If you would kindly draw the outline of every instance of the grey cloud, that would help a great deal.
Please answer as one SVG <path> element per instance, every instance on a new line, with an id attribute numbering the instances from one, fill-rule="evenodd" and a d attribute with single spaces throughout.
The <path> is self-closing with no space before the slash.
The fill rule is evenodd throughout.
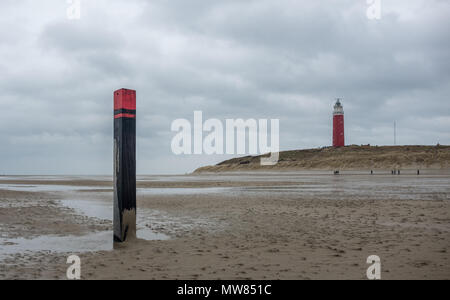
<path id="1" fill-rule="evenodd" d="M 138 96 L 138 156 L 140 173 L 182 173 L 191 171 L 200 165 L 222 161 L 226 156 L 199 156 L 177 157 L 170 152 L 171 122 L 178 118 L 193 119 L 193 110 L 203 110 L 205 118 L 280 118 L 282 150 L 327 146 L 331 139 L 331 110 L 335 96 L 344 98 L 348 143 L 392 144 L 394 119 L 399 125 L 399 141 L 406 144 L 444 144 L 450 141 L 448 127 L 450 120 L 450 56 L 448 35 L 450 3 L 441 1 L 382 1 L 383 15 L 381 21 L 370 21 L 365 16 L 366 1 L 319 1 L 271 0 L 237 1 L 165 0 L 114 2 L 108 1 L 82 2 L 82 20 L 66 21 L 64 2 L 53 0 L 39 2 L 24 1 L 13 7 L 12 1 L 1 1 L 0 36 L 5 43 L 0 44 L 0 105 L 8 108 L 8 114 L 0 118 L 0 173 L 91 173 L 110 174 L 112 166 L 112 91 L 122 87 L 137 89 Z"/>

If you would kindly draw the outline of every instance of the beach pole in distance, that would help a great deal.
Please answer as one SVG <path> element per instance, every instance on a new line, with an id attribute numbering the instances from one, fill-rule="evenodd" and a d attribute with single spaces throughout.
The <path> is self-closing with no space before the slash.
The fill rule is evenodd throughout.
<path id="1" fill-rule="evenodd" d="M 114 238 L 114 242 L 122 243 L 130 239 L 136 238 L 136 91 L 127 89 L 121 89 L 114 92 L 114 191 L 114 213 L 113 218 Z"/>

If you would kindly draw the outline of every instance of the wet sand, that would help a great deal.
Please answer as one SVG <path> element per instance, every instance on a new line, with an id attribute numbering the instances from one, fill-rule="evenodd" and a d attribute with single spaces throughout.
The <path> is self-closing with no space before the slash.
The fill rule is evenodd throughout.
<path id="1" fill-rule="evenodd" d="M 108 241 L 108 235 L 112 228 L 111 220 L 112 194 L 108 178 L 50 178 L 0 177 L 0 279 L 65 279 L 67 257 L 72 254 L 80 255 L 82 262 L 82 279 L 366 279 L 366 258 L 372 254 L 381 257 L 383 279 L 450 279 L 450 176 L 446 174 L 416 176 L 410 175 L 399 176 L 350 174 L 335 176 L 319 174 L 272 174 L 181 176 L 145 176 L 138 179 L 138 228 L 142 239 L 112 249 L 112 242 Z"/>

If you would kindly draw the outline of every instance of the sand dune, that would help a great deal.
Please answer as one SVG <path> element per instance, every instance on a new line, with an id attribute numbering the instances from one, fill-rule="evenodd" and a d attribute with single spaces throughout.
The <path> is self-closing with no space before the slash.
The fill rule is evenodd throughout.
<path id="1" fill-rule="evenodd" d="M 253 171 L 261 170 L 264 171 L 290 170 L 294 171 L 303 170 L 366 170 L 421 169 L 450 169 L 450 146 L 397 146 L 393 147 L 389 146 L 382 147 L 366 146 L 349 146 L 341 148 L 334 148 L 330 147 L 318 149 L 288 151 L 280 152 L 280 159 L 277 165 L 273 166 L 261 166 L 260 162 L 261 156 L 250 156 L 232 159 L 220 163 L 214 166 L 208 166 L 197 169 L 194 173 L 218 172 Z"/>

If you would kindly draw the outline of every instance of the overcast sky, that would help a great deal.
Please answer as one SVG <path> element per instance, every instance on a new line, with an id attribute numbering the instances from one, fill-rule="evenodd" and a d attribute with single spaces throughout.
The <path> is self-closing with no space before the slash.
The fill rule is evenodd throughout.
<path id="1" fill-rule="evenodd" d="M 450 0 L 381 0 L 381 20 L 371 20 L 366 17 L 367 0 L 316 1 L 284 0 L 153 0 L 149 1 L 81 0 L 81 20 L 68 20 L 66 12 L 68 5 L 65 0 L 1 0 L 0 5 L 0 104 L 2 111 L 0 122 L 0 174 L 112 174 L 112 91 L 124 87 L 137 90 L 137 154 L 139 174 L 187 173 L 200 166 L 220 162 L 228 156 L 175 156 L 171 150 L 171 122 L 178 118 L 193 119 L 193 110 L 203 110 L 203 118 L 256 118 L 280 119 L 280 150 L 312 148 L 331 145 L 332 109 L 336 97 L 342 97 L 346 116 L 346 139 L 348 144 L 393 145 L 393 122 L 398 121 L 398 144 L 450 144 Z"/>

